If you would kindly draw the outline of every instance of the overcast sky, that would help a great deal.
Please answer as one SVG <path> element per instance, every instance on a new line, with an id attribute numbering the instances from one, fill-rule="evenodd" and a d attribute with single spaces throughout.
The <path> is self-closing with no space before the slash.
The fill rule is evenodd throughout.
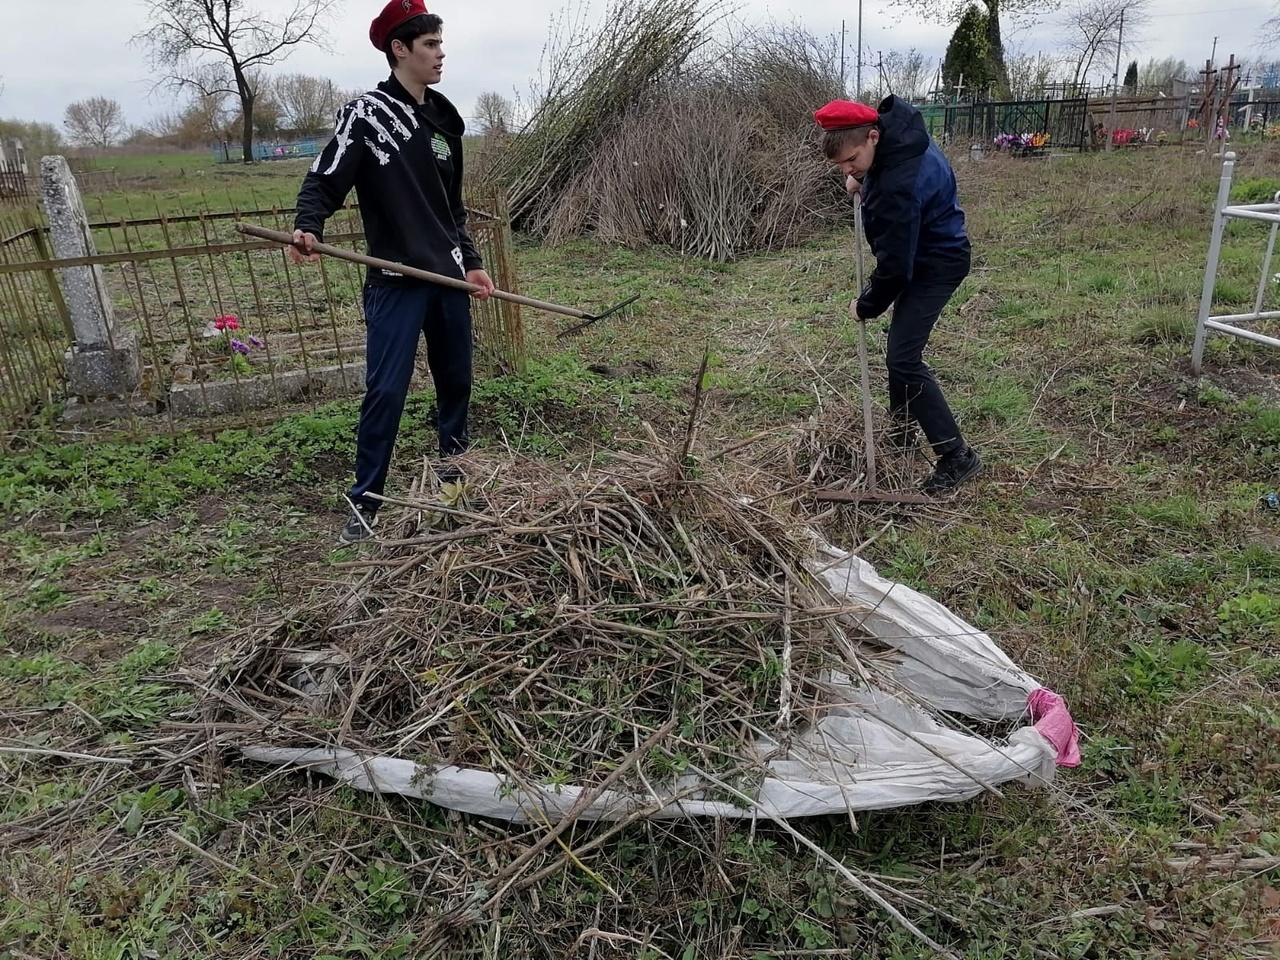
<path id="1" fill-rule="evenodd" d="M 164 94 L 152 94 L 149 68 L 142 50 L 130 44 L 130 38 L 146 27 L 144 2 L 137 0 L 0 0 L 0 117 L 60 123 L 68 103 L 98 94 L 121 102 L 128 123 L 140 126 L 155 114 L 175 107 Z M 447 59 L 441 89 L 469 117 L 478 93 L 494 90 L 509 98 L 525 93 L 537 72 L 551 17 L 564 8 L 565 0 L 538 3 L 527 0 L 428 0 L 428 7 L 443 17 Z M 1172 56 L 1201 67 L 1217 41 L 1218 63 L 1234 52 L 1240 60 L 1257 57 L 1257 28 L 1274 12 L 1276 0 L 1223 0 L 1227 7 L 1187 0 L 1150 0 L 1152 18 L 1139 43 L 1125 49 L 1125 60 Z M 385 63 L 367 40 L 369 22 L 382 6 L 379 0 L 344 0 L 330 30 L 332 41 L 328 51 L 302 47 L 278 70 L 328 76 L 341 88 L 366 88 L 386 76 Z M 864 0 L 863 44 L 870 51 L 917 47 L 935 59 L 943 52 L 952 28 L 904 16 L 878 0 Z M 799 23 L 814 35 L 839 34 L 842 17 L 846 18 L 851 59 L 856 49 L 857 4 L 798 0 L 787 4 L 738 0 L 738 16 L 750 24 L 770 18 Z M 1013 33 L 1012 46 L 1022 52 L 1053 51 L 1063 28 L 1051 20 Z M 252 7 L 269 13 L 288 9 L 292 0 L 245 0 Z M 603 10 L 602 0 L 595 0 L 592 10 Z"/>

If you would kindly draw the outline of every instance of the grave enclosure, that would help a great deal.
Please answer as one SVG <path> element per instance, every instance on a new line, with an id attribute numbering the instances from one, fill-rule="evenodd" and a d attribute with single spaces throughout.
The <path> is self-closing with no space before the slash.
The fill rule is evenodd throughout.
<path id="1" fill-rule="evenodd" d="M 28 203 L 0 212 L 0 428 L 11 430 L 44 405 L 65 404 L 65 417 L 83 422 L 139 418 L 165 429 L 246 424 L 361 392 L 364 382 L 363 267 L 331 258 L 304 266 L 291 265 L 278 244 L 242 238 L 232 227 L 239 220 L 291 231 L 292 209 L 202 210 L 193 213 L 115 218 L 86 208 L 73 174 L 62 157 L 46 157 L 41 164 L 37 206 Z M 520 370 L 524 360 L 520 306 L 493 299 L 474 303 L 477 377 Z M 519 288 L 509 253 L 509 229 L 498 198 L 476 197 L 468 209 L 472 236 L 498 286 L 509 291 Z M 356 207 L 347 207 L 331 219 L 326 240 L 338 246 L 363 249 L 363 232 Z"/>

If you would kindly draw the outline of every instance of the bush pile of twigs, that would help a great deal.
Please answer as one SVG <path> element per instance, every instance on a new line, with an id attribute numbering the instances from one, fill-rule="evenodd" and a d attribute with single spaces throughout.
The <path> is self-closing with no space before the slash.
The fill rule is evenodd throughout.
<path id="1" fill-rule="evenodd" d="M 785 451 L 787 475 L 817 487 L 855 490 L 866 487 L 868 469 L 864 415 L 852 402 L 828 404 L 811 416 L 807 424 L 795 432 Z M 932 469 L 932 451 L 924 435 L 913 425 L 906 444 L 894 440 L 894 434 L 900 427 L 890 415 L 880 409 L 874 414 L 875 468 L 878 485 L 888 491 L 914 491 L 916 486 Z"/>
<path id="2" fill-rule="evenodd" d="M 560 51 L 533 116 L 498 161 L 492 175 L 506 186 L 514 225 L 555 242 L 586 234 L 629 245 L 665 243 L 691 254 L 722 262 L 746 251 L 780 247 L 800 242 L 848 207 L 817 149 L 812 111 L 839 94 L 838 56 L 802 31 L 776 28 L 736 38 L 719 29 L 716 8 L 700 9 L 696 0 L 621 0 L 590 39 Z"/>
<path id="3" fill-rule="evenodd" d="M 482 767 L 524 783 L 598 784 L 624 762 L 631 787 L 669 786 L 687 767 L 722 775 L 761 763 L 755 747 L 765 737 L 785 741 L 787 731 L 816 704 L 822 668 L 861 672 L 846 606 L 836 606 L 802 564 L 813 548 L 803 528 L 779 517 L 779 507 L 754 501 L 713 470 L 675 466 L 679 461 L 620 455 L 610 466 L 571 474 L 531 461 L 474 457 L 469 500 L 442 508 L 427 470 L 416 493 L 383 512 L 394 522 L 377 554 L 348 564 L 364 570 L 360 578 L 243 637 L 220 686 L 236 720 L 265 717 L 278 725 L 271 740 L 342 745 L 426 763 Z"/>

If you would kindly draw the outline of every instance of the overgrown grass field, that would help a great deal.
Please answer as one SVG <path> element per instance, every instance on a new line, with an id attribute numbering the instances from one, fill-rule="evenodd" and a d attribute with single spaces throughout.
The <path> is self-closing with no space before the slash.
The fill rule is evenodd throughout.
<path id="1" fill-rule="evenodd" d="M 938 326 L 929 356 L 988 469 L 957 496 L 911 512 L 848 508 L 815 516 L 829 539 L 862 551 L 884 574 L 925 590 L 989 633 L 1029 672 L 1067 697 L 1083 734 L 1084 764 L 1046 792 L 1009 787 L 1001 797 L 795 824 L 833 855 L 917 898 L 904 911 L 961 958 L 1268 958 L 1280 941 L 1280 514 L 1260 499 L 1280 487 L 1280 352 L 1213 335 L 1203 379 L 1190 376 L 1189 357 L 1219 167 L 1163 151 L 956 165 L 976 252 L 975 269 Z M 432 870 L 443 847 L 498 872 L 545 830 L 483 821 L 239 762 L 232 747 L 213 750 L 193 711 L 205 671 L 234 630 L 272 619 L 322 581 L 341 580 L 353 552 L 332 546 L 353 449 L 354 400 L 250 430 L 107 441 L 70 434 L 52 418 L 15 436 L 0 469 L 0 958 L 361 957 L 914 958 L 928 951 L 776 829 L 737 823 L 637 824 L 586 850 L 576 867 L 551 875 L 442 939 Z M 853 291 L 851 235 L 838 231 L 805 247 L 714 266 L 665 250 L 614 249 L 585 240 L 550 249 L 522 240 L 515 251 L 524 294 L 594 308 L 640 292 L 641 305 L 568 342 L 554 339 L 560 320 L 527 312 L 530 373 L 478 384 L 473 428 L 480 441 L 571 464 L 645 436 L 642 420 L 674 444 L 688 416 L 692 379 L 705 348 L 711 351 L 699 437 L 708 448 L 769 429 L 852 422 L 858 413 L 857 360 L 846 310 Z M 102 205 L 120 214 L 210 196 L 291 198 L 302 168 L 179 168 L 171 157 Z M 1221 306 L 1251 306 L 1267 235 L 1259 224 L 1231 226 L 1216 294 Z M 411 399 L 392 484 L 406 486 L 431 446 L 431 396 Z M 1270 200 L 1276 156 L 1244 152 L 1235 198 Z M 582 849 L 605 829 L 580 826 L 563 839 Z M 902 477 L 928 472 L 920 457 L 893 464 Z"/>

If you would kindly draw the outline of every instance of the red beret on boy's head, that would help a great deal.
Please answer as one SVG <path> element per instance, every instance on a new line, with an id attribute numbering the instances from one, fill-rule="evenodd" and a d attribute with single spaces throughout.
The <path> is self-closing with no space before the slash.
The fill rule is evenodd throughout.
<path id="1" fill-rule="evenodd" d="M 835 100 L 828 103 L 814 113 L 815 120 L 823 130 L 843 129 L 873 124 L 878 121 L 879 115 L 876 109 L 863 104 L 842 100 Z"/>
<path id="2" fill-rule="evenodd" d="M 380 51 L 384 50 L 387 39 L 394 30 L 413 17 L 429 13 L 422 0 L 390 0 L 376 18 L 371 23 L 369 37 L 373 45 Z"/>

